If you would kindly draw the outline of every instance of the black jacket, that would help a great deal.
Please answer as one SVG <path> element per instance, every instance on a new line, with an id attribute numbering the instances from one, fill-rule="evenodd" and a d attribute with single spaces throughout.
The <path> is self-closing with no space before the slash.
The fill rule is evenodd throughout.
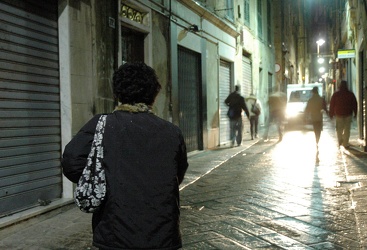
<path id="1" fill-rule="evenodd" d="M 107 197 L 103 207 L 93 214 L 92 224 L 93 230 L 93 244 L 102 249 L 178 249 L 182 246 L 179 228 L 179 185 L 182 181 L 188 166 L 186 148 L 181 131 L 178 127 L 150 113 L 131 113 L 123 111 L 116 111 L 107 117 L 103 142 L 104 148 L 104 163 L 107 185 Z M 100 115 L 96 115 L 84 126 L 65 148 L 63 155 L 62 164 L 64 175 L 73 182 L 77 182 L 86 163 L 86 159 L 90 149 L 97 121 Z"/>
<path id="2" fill-rule="evenodd" d="M 233 91 L 225 100 L 225 104 L 230 107 L 228 108 L 233 110 L 234 114 L 231 119 L 236 119 L 241 117 L 242 110 L 244 110 L 247 117 L 249 117 L 249 112 L 245 102 L 244 96 L 243 98 L 237 91 Z"/>

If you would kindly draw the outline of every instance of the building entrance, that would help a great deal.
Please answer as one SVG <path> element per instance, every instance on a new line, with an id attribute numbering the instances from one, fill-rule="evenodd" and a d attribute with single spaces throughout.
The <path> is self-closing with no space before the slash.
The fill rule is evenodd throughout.
<path id="1" fill-rule="evenodd" d="M 144 41 L 146 34 L 130 29 L 126 27 L 122 26 L 121 30 L 122 60 L 123 63 L 128 62 L 135 62 L 139 61 L 144 62 Z"/>

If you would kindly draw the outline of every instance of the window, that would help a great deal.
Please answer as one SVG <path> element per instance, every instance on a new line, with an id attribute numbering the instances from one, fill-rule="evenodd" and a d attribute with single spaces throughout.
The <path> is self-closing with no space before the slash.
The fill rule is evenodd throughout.
<path id="1" fill-rule="evenodd" d="M 273 83 L 272 78 L 273 80 L 272 76 L 273 76 L 269 71 L 268 73 L 268 94 L 272 93 L 273 91 Z"/>
<path id="2" fill-rule="evenodd" d="M 270 0 L 267 0 L 267 34 L 268 44 L 272 44 L 272 25 L 271 27 L 272 20 L 271 5 Z"/>
<path id="3" fill-rule="evenodd" d="M 226 8 L 227 12 L 226 13 L 226 17 L 232 21 L 234 20 L 233 2 L 233 0 L 226 0 Z"/>
<path id="4" fill-rule="evenodd" d="M 311 98 L 312 94 L 311 90 L 294 90 L 296 91 L 292 91 L 289 98 L 289 102 L 306 102 Z"/>
<path id="5" fill-rule="evenodd" d="M 258 36 L 259 37 L 261 38 L 263 35 L 262 18 L 262 0 L 257 0 L 257 22 L 258 20 L 257 24 Z"/>
<path id="6" fill-rule="evenodd" d="M 250 26 L 250 0 L 245 0 L 244 3 L 244 22 L 246 26 Z"/>

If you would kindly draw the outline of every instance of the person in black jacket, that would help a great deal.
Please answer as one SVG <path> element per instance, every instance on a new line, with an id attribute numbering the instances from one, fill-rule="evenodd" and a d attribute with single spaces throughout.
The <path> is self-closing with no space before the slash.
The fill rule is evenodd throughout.
<path id="1" fill-rule="evenodd" d="M 245 111 L 247 118 L 249 118 L 249 112 L 245 102 L 245 99 L 239 93 L 240 87 L 241 86 L 237 85 L 235 87 L 235 91 L 230 94 L 225 100 L 225 104 L 230 107 L 229 108 L 228 113 L 227 113 L 230 120 L 230 132 L 231 148 L 232 146 L 233 148 L 235 140 L 237 142 L 237 146 L 240 146 L 242 142 L 242 110 Z"/>
<path id="2" fill-rule="evenodd" d="M 318 91 L 318 87 L 314 87 L 311 91 L 312 92 L 312 96 L 311 97 L 307 102 L 307 104 L 305 110 L 305 114 L 310 115 L 312 123 L 315 136 L 317 149 L 318 149 L 318 144 L 321 136 L 321 132 L 323 129 L 323 115 L 322 111 L 324 110 L 327 114 L 328 112 L 326 102 L 324 98 L 319 95 Z"/>
<path id="3" fill-rule="evenodd" d="M 179 197 L 179 184 L 183 181 L 185 173 L 188 167 L 186 147 L 181 130 L 171 123 L 158 117 L 152 113 L 151 108 L 161 87 L 155 72 L 152 68 L 142 63 L 125 63 L 113 74 L 113 91 L 120 104 L 107 117 L 103 141 L 104 149 L 103 165 L 105 169 L 107 188 L 106 198 L 101 208 L 93 214 L 92 222 L 93 234 L 93 245 L 100 249 L 178 249 L 182 247 L 182 243 L 179 225 L 180 208 Z M 74 183 L 78 181 L 86 164 L 86 160 L 91 147 L 97 121 L 100 115 L 96 115 L 90 121 L 86 123 L 65 148 L 61 162 L 64 175 Z"/>

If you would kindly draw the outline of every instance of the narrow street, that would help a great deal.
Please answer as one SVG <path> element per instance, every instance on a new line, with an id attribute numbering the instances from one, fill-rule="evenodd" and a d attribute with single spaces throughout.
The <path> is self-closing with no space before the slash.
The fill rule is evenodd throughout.
<path id="1" fill-rule="evenodd" d="M 326 121 L 319 148 L 320 163 L 316 162 L 316 150 L 313 132 L 309 126 L 304 130 L 291 130 L 286 133 L 282 141 L 278 143 L 276 136 L 267 142 L 261 141 L 253 146 L 232 158 L 216 169 L 182 191 L 182 218 L 184 245 L 184 249 L 366 249 L 365 234 L 363 237 L 356 223 L 355 206 L 360 206 L 351 200 L 349 188 L 359 184 L 347 178 L 348 166 L 358 166 L 358 177 L 366 181 L 366 166 L 359 157 L 352 157 L 353 150 L 342 153 L 337 149 L 332 121 Z"/>
<path id="2" fill-rule="evenodd" d="M 92 249 L 91 215 L 80 212 L 73 202 L 75 186 L 63 173 L 62 158 L 68 144 L 93 116 L 114 112 L 120 104 L 148 106 L 149 112 L 179 128 L 185 141 L 190 165 L 180 189 L 181 198 L 183 249 L 367 249 L 367 0 L 113 0 L 109 1 L 51 0 L 0 0 L 0 250 L 77 250 Z M 338 150 L 335 139 L 335 122 L 325 118 L 325 126 L 318 152 L 311 126 L 304 130 L 288 129 L 280 143 L 273 127 L 269 142 L 264 140 L 264 124 L 272 119 L 276 99 L 280 96 L 282 108 L 275 113 L 284 111 L 288 121 L 301 119 L 315 87 L 336 119 L 354 116 L 351 148 L 345 151 Z M 230 147 L 232 121 L 228 117 L 229 108 L 246 110 L 244 102 L 225 102 L 234 93 L 243 96 L 251 121 L 258 121 L 261 128 L 260 138 L 250 139 L 249 131 L 250 122 L 243 113 L 244 136 L 240 147 Z M 147 78 L 138 82 L 138 77 L 148 75 L 140 73 L 115 78 L 120 68 L 136 62 L 154 70 L 150 77 L 161 86 L 153 89 Z M 140 100 L 129 100 L 124 93 L 138 93 L 128 86 L 136 83 Z M 145 151 L 138 145 L 139 159 L 149 160 Z M 129 152 L 133 150 L 130 142 L 128 148 L 109 152 Z M 259 116 L 254 119 L 253 105 L 261 110 Z M 335 101 L 334 94 L 351 97 Z M 157 182 L 149 175 L 150 180 L 160 186 L 151 190 L 160 190 L 161 182 Z M 157 134 L 153 127 L 144 130 Z"/>
<path id="3" fill-rule="evenodd" d="M 247 133 L 241 147 L 229 148 L 225 146 L 217 149 L 196 153 L 189 156 L 190 166 L 184 181 L 181 186 L 181 228 L 183 240 L 183 250 L 199 249 L 354 249 L 367 249 L 367 203 L 366 198 L 367 175 L 366 154 L 353 147 L 343 153 L 337 149 L 333 122 L 327 119 L 320 141 L 319 152 L 320 163 L 316 163 L 316 151 L 313 132 L 309 126 L 306 130 L 290 130 L 286 132 L 282 141 L 278 143 L 275 131 L 269 134 L 271 139 L 265 143 L 262 139 L 251 141 Z M 91 215 L 80 212 L 72 202 L 69 206 L 0 230 L 0 249 L 23 250 L 79 250 L 96 249 L 92 246 Z M 352 145 L 356 145 L 356 137 L 354 129 L 351 139 Z"/>

